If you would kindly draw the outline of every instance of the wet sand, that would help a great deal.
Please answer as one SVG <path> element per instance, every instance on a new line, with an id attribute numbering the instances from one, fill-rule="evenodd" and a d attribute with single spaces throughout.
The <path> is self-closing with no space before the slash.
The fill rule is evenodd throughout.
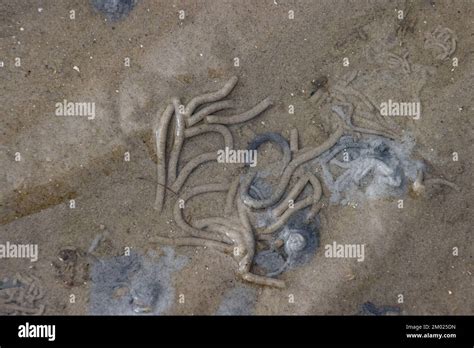
<path id="1" fill-rule="evenodd" d="M 4 1 L 0 6 L 1 92 L 0 115 L 0 243 L 38 244 L 38 262 L 13 258 L 0 260 L 0 278 L 11 278 L 16 272 L 35 275 L 41 282 L 45 295 L 35 303 L 45 305 L 45 314 L 95 314 L 91 301 L 92 286 L 89 271 L 97 260 L 118 257 L 130 250 L 158 262 L 166 253 L 155 237 L 184 235 L 173 220 L 172 209 L 176 198 L 171 194 L 161 214 L 153 209 L 156 187 L 156 156 L 153 126 L 174 95 L 187 102 L 196 95 L 217 90 L 234 74 L 240 79 L 231 96 L 240 112 L 248 109 L 270 95 L 275 104 L 252 121 L 231 127 L 236 148 L 245 149 L 257 133 L 276 132 L 289 139 L 291 129 L 298 128 L 301 147 L 320 145 L 333 130 L 330 102 L 313 103 L 314 81 L 323 76 L 328 80 L 324 88 L 331 89 L 351 71 L 359 71 L 354 86 L 379 102 L 389 99 L 411 101 L 419 97 L 423 109 L 419 120 L 399 119 L 396 123 L 416 140 L 414 158 L 425 161 L 429 177 L 442 177 L 462 187 L 460 193 L 445 186 L 430 188 L 422 195 L 405 194 L 403 210 L 398 208 L 396 198 L 369 200 L 355 206 L 332 204 L 320 210 L 320 245 L 310 262 L 279 275 L 288 286 L 284 289 L 258 286 L 241 281 L 232 258 L 206 248 L 174 247 L 178 259 L 186 264 L 165 277 L 170 290 L 169 304 L 157 314 L 229 314 L 229 308 L 240 308 L 231 297 L 241 298 L 240 314 L 356 314 L 364 302 L 399 306 L 403 314 L 472 314 L 472 203 L 473 104 L 473 6 L 471 2 L 389 1 L 352 2 L 338 1 L 190 1 L 139 1 L 130 13 L 119 21 L 108 21 L 87 2 L 48 2 L 37 6 L 25 1 Z M 426 34 L 440 27 L 452 29 L 457 38 L 456 50 L 448 59 L 440 60 L 424 45 Z M 243 168 L 231 164 L 209 163 L 197 169 L 186 183 L 187 187 L 235 177 Z M 333 242 L 365 244 L 365 261 L 324 257 L 324 246 Z M 223 212 L 225 197 L 216 194 L 190 205 L 186 212 L 188 218 L 199 218 Z M 221 140 L 215 134 L 186 141 L 179 161 L 185 163 L 200 153 L 213 151 Z M 55 116 L 56 103 L 65 101 L 95 102 L 95 118 Z M 82 256 L 70 268 L 55 265 L 62 249 L 88 251 L 97 235 L 105 235 L 93 252 L 94 257 Z M 407 73 L 376 60 L 385 52 L 408 52 L 407 61 L 412 69 Z M 278 161 L 279 152 L 266 146 L 259 161 L 262 166 Z M 399 9 L 405 12 L 403 21 L 396 16 Z M 15 57 L 21 58 L 21 66 L 15 66 Z M 295 114 L 288 114 L 289 105 L 294 106 Z M 458 58 L 459 66 L 453 67 L 453 57 Z M 17 151 L 22 160 L 15 161 Z"/>

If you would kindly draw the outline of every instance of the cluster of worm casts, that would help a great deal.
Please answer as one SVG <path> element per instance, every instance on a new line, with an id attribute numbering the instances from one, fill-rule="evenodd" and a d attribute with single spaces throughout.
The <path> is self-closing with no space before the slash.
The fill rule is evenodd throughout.
<path id="1" fill-rule="evenodd" d="M 232 77 L 220 90 L 193 98 L 184 108 L 178 98 L 173 98 L 172 102 L 167 106 L 158 123 L 155 132 L 157 151 L 157 188 L 154 208 L 161 212 L 165 202 L 167 189 L 179 195 L 174 207 L 173 213 L 176 224 L 190 236 L 174 238 L 158 237 L 159 243 L 180 246 L 198 246 L 207 247 L 233 255 L 238 264 L 238 273 L 244 280 L 257 284 L 282 288 L 286 286 L 281 280 L 252 273 L 251 269 L 256 250 L 256 240 L 267 241 L 271 239 L 271 234 L 281 228 L 293 214 L 312 205 L 307 218 L 315 217 L 321 207 L 320 200 L 322 193 L 320 181 L 311 173 L 306 173 L 300 177 L 288 194 L 282 199 L 295 170 L 303 164 L 317 157 L 336 144 L 343 133 L 344 128 L 341 123 L 332 135 L 322 144 L 316 147 L 297 149 L 297 131 L 293 130 L 291 140 L 291 150 L 276 139 L 277 134 L 271 132 L 255 143 L 256 148 L 268 140 L 279 145 L 283 154 L 283 167 L 279 183 L 269 198 L 256 199 L 249 192 L 257 172 L 251 171 L 241 177 L 237 177 L 230 183 L 219 183 L 202 185 L 191 188 L 183 194 L 179 194 L 188 177 L 196 167 L 206 162 L 217 160 L 216 152 L 204 153 L 191 160 L 178 172 L 178 160 L 185 139 L 209 132 L 216 132 L 222 135 L 226 147 L 233 148 L 233 137 L 227 125 L 238 124 L 252 119 L 271 106 L 272 102 L 267 98 L 248 111 L 234 116 L 217 116 L 212 113 L 234 106 L 231 100 L 223 100 L 232 90 L 237 82 L 237 77 Z M 225 216 L 206 218 L 190 222 L 185 220 L 183 210 L 185 202 L 195 196 L 211 192 L 222 192 L 227 194 L 225 212 Z M 271 208 L 276 221 L 270 225 L 259 229 L 251 225 L 249 215 L 252 211 Z M 170 121 L 174 114 L 175 121 L 174 139 L 171 150 L 167 151 L 166 146 Z M 312 186 L 313 193 L 305 198 L 295 202 L 308 183 Z"/>

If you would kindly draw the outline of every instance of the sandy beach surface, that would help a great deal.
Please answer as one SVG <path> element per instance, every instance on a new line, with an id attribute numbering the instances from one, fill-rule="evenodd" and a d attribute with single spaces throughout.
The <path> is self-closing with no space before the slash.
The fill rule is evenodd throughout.
<path id="1" fill-rule="evenodd" d="M 474 3 L 470 1 L 212 1 L 122 1 L 122 7 L 100 8 L 101 1 L 27 1 L 5 0 L 0 5 L 0 244 L 37 245 L 37 259 L 2 256 L 0 260 L 0 314 L 165 314 L 342 315 L 364 314 L 363 303 L 396 307 L 394 314 L 448 315 L 473 314 L 473 152 Z M 334 134 L 338 117 L 333 108 L 344 101 L 354 107 L 353 123 L 364 128 L 363 110 L 374 112 L 387 100 L 420 103 L 419 118 L 382 116 L 405 139 L 402 148 L 410 153 L 406 160 L 423 164 L 427 187 L 421 193 L 413 189 L 413 178 L 404 173 L 404 191 L 398 195 L 360 196 L 332 200 L 320 168 L 310 162 L 299 168 L 285 193 L 306 173 L 312 173 L 322 181 L 324 204 L 311 228 L 317 245 L 306 261 L 291 267 L 275 277 L 285 282 L 284 289 L 243 281 L 234 258 L 211 248 L 163 245 L 158 237 L 176 238 L 187 235 L 176 222 L 172 211 L 176 201 L 197 185 L 230 181 L 252 169 L 239 164 L 210 161 L 194 170 L 178 193 L 167 189 L 162 212 L 153 209 L 157 187 L 157 155 L 154 131 L 168 103 L 177 96 L 184 105 L 196 96 L 219 90 L 234 75 L 239 81 L 227 98 L 235 101 L 235 109 L 216 113 L 226 116 L 247 111 L 269 96 L 274 104 L 252 120 L 229 126 L 235 149 L 246 149 L 259 133 L 275 132 L 289 141 L 292 128 L 298 130 L 299 148 L 315 148 Z M 187 201 L 183 216 L 189 221 L 224 214 L 225 193 L 210 193 Z M 214 132 L 185 140 L 178 162 L 179 171 L 196 156 L 223 148 L 222 136 Z M 274 189 L 280 177 L 276 169 L 283 161 L 277 146 L 265 144 L 258 148 L 258 169 L 268 170 L 269 191 Z M 335 244 L 364 246 L 363 261 L 353 257 L 327 257 L 326 246 Z M 58 115 L 58 103 L 93 103 L 95 112 L 83 115 Z M 430 179 L 443 179 L 455 184 L 455 188 L 444 184 L 428 184 Z M 265 250 L 265 243 L 259 240 L 256 251 Z M 263 274 L 254 261 L 254 273 Z M 355 135 L 360 142 L 368 135 Z M 171 120 L 170 136 L 176 124 Z"/>

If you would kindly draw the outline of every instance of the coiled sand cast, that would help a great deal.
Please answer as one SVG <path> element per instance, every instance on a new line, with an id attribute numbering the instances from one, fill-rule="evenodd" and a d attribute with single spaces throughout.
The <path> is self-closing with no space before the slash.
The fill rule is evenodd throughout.
<path id="1" fill-rule="evenodd" d="M 304 153 L 292 158 L 289 150 L 285 152 L 285 167 L 277 188 L 270 198 L 257 200 L 248 193 L 256 172 L 250 172 L 240 178 L 236 178 L 230 183 L 216 183 L 197 186 L 187 190 L 185 194 L 179 194 L 187 179 L 194 169 L 206 162 L 217 160 L 217 152 L 210 152 L 199 155 L 190 161 L 178 172 L 178 164 L 181 150 L 186 139 L 211 132 L 221 133 L 226 147 L 233 149 L 233 137 L 228 126 L 249 121 L 263 112 L 273 104 L 268 97 L 246 112 L 231 116 L 219 116 L 212 113 L 233 107 L 234 103 L 229 100 L 222 100 L 230 94 L 238 79 L 234 76 L 218 91 L 201 95 L 192 99 L 184 108 L 177 97 L 173 99 L 161 116 L 155 130 L 157 159 L 157 183 L 155 209 L 160 212 L 167 200 L 167 189 L 177 194 L 173 213 L 175 222 L 189 236 L 176 238 L 158 237 L 158 242 L 178 246 L 194 246 L 207 247 L 232 255 L 238 265 L 238 274 L 245 280 L 253 283 L 281 288 L 285 286 L 284 281 L 252 273 L 251 269 L 256 250 L 256 240 L 268 240 L 265 235 L 273 233 L 283 226 L 294 213 L 307 207 L 318 203 L 322 191 L 320 181 L 312 174 L 304 174 L 284 199 L 282 198 L 296 168 L 302 164 L 308 162 L 333 146 L 343 134 L 342 127 L 338 127 L 334 134 L 321 145 L 310 149 L 305 149 Z M 221 192 L 226 194 L 225 216 L 208 218 L 190 222 L 185 219 L 183 212 L 186 202 L 192 197 L 211 192 Z M 271 225 L 259 231 L 251 225 L 248 215 L 250 210 L 273 207 L 277 220 Z M 313 194 L 290 206 L 289 202 L 295 201 L 309 182 L 313 188 Z M 172 116 L 176 119 L 174 123 L 173 143 L 169 151 L 166 146 Z M 298 137 L 295 129 L 292 138 Z M 293 151 L 296 144 L 292 141 Z"/>

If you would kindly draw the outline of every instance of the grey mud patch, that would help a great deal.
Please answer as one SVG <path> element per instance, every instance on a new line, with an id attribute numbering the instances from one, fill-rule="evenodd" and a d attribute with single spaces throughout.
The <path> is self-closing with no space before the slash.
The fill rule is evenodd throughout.
<path id="1" fill-rule="evenodd" d="M 94 9 L 102 14 L 109 20 L 113 21 L 117 21 L 122 19 L 126 17 L 132 10 L 136 4 L 138 0 L 92 0 L 91 2 Z"/>
<path id="2" fill-rule="evenodd" d="M 254 314 L 254 310 L 256 302 L 256 298 L 257 294 L 255 289 L 249 287 L 239 286 L 229 290 L 225 293 L 222 301 L 217 310 L 215 314 L 218 315 L 250 315 Z"/>
<path id="3" fill-rule="evenodd" d="M 164 314 L 169 308 L 175 296 L 175 290 L 172 285 L 171 278 L 173 273 L 182 269 L 187 262 L 187 258 L 180 256 L 176 256 L 172 248 L 166 247 L 163 255 L 157 261 L 151 256 L 142 256 L 137 253 L 132 253 L 128 256 L 120 256 L 99 260 L 92 266 L 91 276 L 92 282 L 90 300 L 90 314 L 101 315 Z"/>

